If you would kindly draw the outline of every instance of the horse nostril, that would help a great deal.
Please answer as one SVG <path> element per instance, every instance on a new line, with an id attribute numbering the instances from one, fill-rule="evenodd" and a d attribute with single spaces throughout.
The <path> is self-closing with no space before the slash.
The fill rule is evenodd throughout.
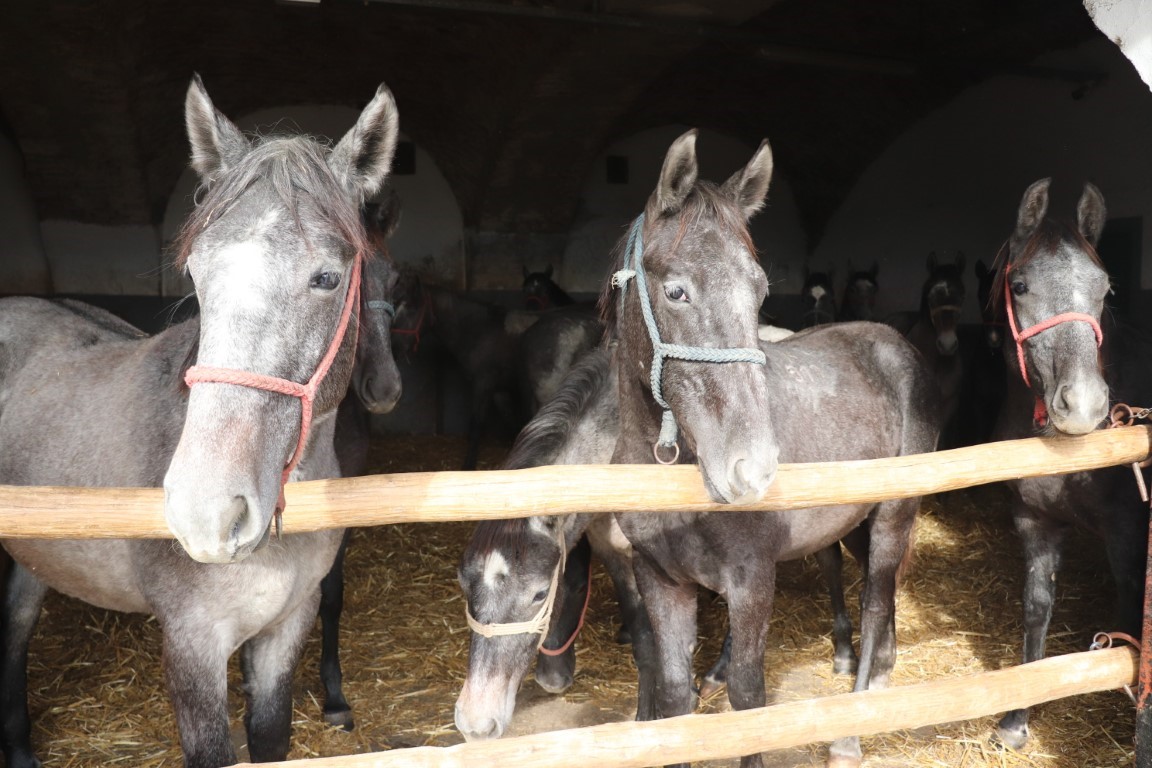
<path id="1" fill-rule="evenodd" d="M 228 512 L 233 521 L 230 531 L 230 540 L 235 542 L 241 538 L 243 531 L 247 524 L 250 516 L 249 511 L 249 505 L 245 496 L 234 496 L 229 505 Z"/>

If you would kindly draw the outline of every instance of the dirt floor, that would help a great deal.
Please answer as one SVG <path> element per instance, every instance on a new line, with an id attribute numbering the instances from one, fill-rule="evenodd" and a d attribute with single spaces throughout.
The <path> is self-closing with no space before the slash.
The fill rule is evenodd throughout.
<path id="1" fill-rule="evenodd" d="M 468 635 L 455 569 L 472 524 L 384 526 L 355 532 L 347 566 L 347 596 L 342 633 L 346 693 L 354 708 L 357 728 L 349 734 L 323 725 L 318 674 L 319 632 L 314 633 L 298 671 L 292 758 L 307 758 L 424 745 L 450 745 L 462 740 L 452 724 L 453 704 L 466 671 Z M 35 745 L 46 766 L 179 766 L 180 758 L 176 731 L 161 680 L 159 631 L 153 619 L 104 612 L 53 594 L 49 599 L 31 651 L 30 683 Z M 1004 489 L 987 486 L 924 502 L 914 569 L 901 590 L 898 605 L 899 654 L 892 685 L 905 685 L 1001 668 L 1016 663 L 1020 653 L 1021 554 L 1008 517 Z M 1133 707 L 1123 692 L 1108 692 L 1045 705 L 1032 715 L 1033 740 L 1022 753 L 998 751 L 988 743 L 995 717 L 864 739 L 865 766 L 1035 767 L 1102 768 L 1132 764 Z M 530 678 L 523 685 L 511 735 L 628 719 L 634 713 L 635 675 L 628 647 L 615 644 L 616 611 L 607 576 L 597 568 L 588 622 L 580 640 L 576 684 L 562 697 L 547 696 Z M 782 564 L 766 666 L 770 701 L 786 701 L 848 691 L 852 681 L 831 675 L 830 611 L 814 561 Z M 1111 586 L 1102 552 L 1094 541 L 1071 541 L 1049 644 L 1051 655 L 1086 649 L 1095 630 L 1110 629 Z M 447 438 L 405 439 L 375 445 L 373 467 L 380 472 L 455 469 L 463 457 L 463 441 Z M 702 672 L 714 660 L 724 633 L 723 604 L 703 600 L 697 668 Z M 767 766 L 821 766 L 827 745 L 765 755 Z M 243 745 L 239 676 L 233 671 L 234 738 Z M 502 446 L 488 446 L 481 468 L 494 468 L 502 458 Z M 728 702 L 722 693 L 702 705 L 703 712 L 724 710 Z M 858 593 L 858 572 L 849 571 L 850 604 Z"/>

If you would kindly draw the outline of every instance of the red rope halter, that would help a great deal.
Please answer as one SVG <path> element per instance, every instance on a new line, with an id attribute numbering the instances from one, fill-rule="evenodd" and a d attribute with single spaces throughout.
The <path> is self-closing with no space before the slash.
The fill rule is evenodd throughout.
<path id="1" fill-rule="evenodd" d="M 282 473 L 279 496 L 275 512 L 276 531 L 280 534 L 282 513 L 286 505 L 284 494 L 284 485 L 302 457 L 311 428 L 313 404 L 317 392 L 328 372 L 342 344 L 348 328 L 353 307 L 359 304 L 362 254 L 358 251 L 354 257 L 350 284 L 346 291 L 344 304 L 338 326 L 328 349 L 314 373 L 305 385 L 281 378 L 235 369 L 196 365 L 189 368 L 185 374 L 184 380 L 189 387 L 202 383 L 221 383 L 254 388 L 299 398 L 301 402 L 301 428 L 297 444 L 293 454 Z M 358 331 L 355 326 L 352 331 L 355 344 Z"/>
<path id="2" fill-rule="evenodd" d="M 1046 319 L 1021 331 L 1017 329 L 1010 287 L 1011 282 L 1008 276 L 1012 265 L 1005 265 L 1004 285 L 1005 303 L 1009 328 L 1016 344 L 1017 358 L 1022 378 L 1030 390 L 1032 386 L 1027 370 L 1023 345 L 1024 341 L 1044 331 L 1063 323 L 1076 321 L 1088 323 L 1094 332 L 1098 348 L 1102 346 L 1103 338 L 1102 328 L 1094 317 L 1083 313 L 1071 312 L 1061 313 Z M 1048 414 L 1043 399 L 1037 395 L 1035 401 L 1033 418 L 1038 427 L 1048 424 Z"/>
<path id="3" fill-rule="evenodd" d="M 580 632 L 584 624 L 589 603 L 592 586 L 591 578 L 592 566 L 591 558 L 589 560 L 588 577 L 585 601 L 576 627 L 569 638 L 563 645 L 556 649 L 551 649 L 545 648 L 542 641 L 538 649 L 541 654 L 554 657 L 562 654 L 569 649 L 576 639 Z"/>
<path id="4" fill-rule="evenodd" d="M 422 327 L 425 321 L 426 317 L 432 313 L 433 309 L 430 298 L 426 290 L 424 290 L 421 297 L 421 301 L 417 316 L 416 324 L 411 328 L 398 328 L 394 326 L 391 329 L 391 334 L 399 336 L 409 335 L 413 337 L 413 341 L 410 347 L 410 352 L 417 355 L 420 344 Z"/>

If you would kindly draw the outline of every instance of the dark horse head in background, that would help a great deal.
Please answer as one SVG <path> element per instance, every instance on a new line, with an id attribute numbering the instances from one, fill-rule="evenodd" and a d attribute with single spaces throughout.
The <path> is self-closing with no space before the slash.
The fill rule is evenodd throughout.
<path id="1" fill-rule="evenodd" d="M 523 276 L 522 291 L 524 295 L 524 305 L 526 309 L 535 310 L 545 310 L 570 305 L 575 303 L 574 299 L 567 293 L 552 279 L 553 273 L 553 267 L 550 263 L 543 271 L 530 272 L 527 268 L 523 268 Z"/>
<path id="2" fill-rule="evenodd" d="M 958 327 L 965 297 L 965 288 L 963 280 L 963 272 L 966 260 L 962 252 L 958 253 L 953 263 L 941 263 L 933 250 L 928 256 L 927 265 L 928 276 L 922 288 L 920 309 L 921 321 L 930 323 L 935 334 L 935 345 L 939 355 L 954 356 L 959 348 Z"/>
<path id="3" fill-rule="evenodd" d="M 837 318 L 835 295 L 833 284 L 833 270 L 811 272 L 806 265 L 804 271 L 804 283 L 801 290 L 800 297 L 803 308 L 800 327 L 807 328 L 835 322 Z"/>
<path id="4" fill-rule="evenodd" d="M 849 264 L 849 276 L 846 286 L 838 318 L 840 321 L 863 320 L 875 320 L 875 302 L 878 291 L 878 263 L 874 262 L 868 270 L 854 270 Z"/>

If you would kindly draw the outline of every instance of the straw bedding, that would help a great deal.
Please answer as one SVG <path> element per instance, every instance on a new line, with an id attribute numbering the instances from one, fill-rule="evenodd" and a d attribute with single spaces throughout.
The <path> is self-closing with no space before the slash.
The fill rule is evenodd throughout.
<path id="1" fill-rule="evenodd" d="M 412 525 L 357 530 L 349 553 L 342 645 L 346 691 L 358 725 L 352 734 L 326 727 L 321 718 L 318 631 L 309 642 L 297 676 L 292 758 L 303 758 L 461 741 L 452 724 L 453 704 L 466 670 L 468 636 L 454 570 L 472 524 Z M 32 649 L 30 683 L 35 745 L 48 767 L 126 765 L 148 768 L 181 764 L 176 731 L 161 679 L 159 631 L 153 619 L 109 613 L 52 594 L 48 600 Z M 899 655 L 892 684 L 902 685 L 995 669 L 1016 663 L 1020 652 L 1021 555 L 1008 516 L 1004 489 L 989 486 L 925 501 L 914 567 L 898 598 Z M 1085 768 L 1131 764 L 1134 709 L 1124 693 L 1110 692 L 1044 705 L 1032 715 L 1033 739 L 1023 753 L 1001 752 L 987 742 L 995 717 L 864 739 L 865 766 L 1017 766 Z M 608 577 L 597 568 L 587 625 L 579 641 L 577 682 L 564 697 L 548 697 L 529 679 L 522 689 L 513 734 L 626 719 L 633 715 L 635 676 L 628 647 L 615 644 L 617 620 Z M 829 605 L 814 562 L 782 564 L 766 663 L 769 696 L 779 702 L 849 690 L 851 679 L 832 676 Z M 1111 585 L 1101 547 L 1071 538 L 1050 638 L 1050 655 L 1085 649 L 1094 631 L 1110 628 Z M 373 467 L 378 472 L 454 469 L 463 457 L 463 442 L 450 438 L 394 438 L 373 446 Z M 702 600 L 697 668 L 702 673 L 714 659 L 725 631 L 721 602 Z M 819 745 L 766 756 L 768 766 L 823 765 L 824 746 Z M 238 674 L 233 670 L 234 738 L 243 745 Z M 482 469 L 497 466 L 505 447 L 489 446 L 482 457 Z M 859 591 L 858 570 L 848 565 L 849 603 L 854 605 Z M 701 704 L 705 712 L 728 707 L 723 694 Z"/>

